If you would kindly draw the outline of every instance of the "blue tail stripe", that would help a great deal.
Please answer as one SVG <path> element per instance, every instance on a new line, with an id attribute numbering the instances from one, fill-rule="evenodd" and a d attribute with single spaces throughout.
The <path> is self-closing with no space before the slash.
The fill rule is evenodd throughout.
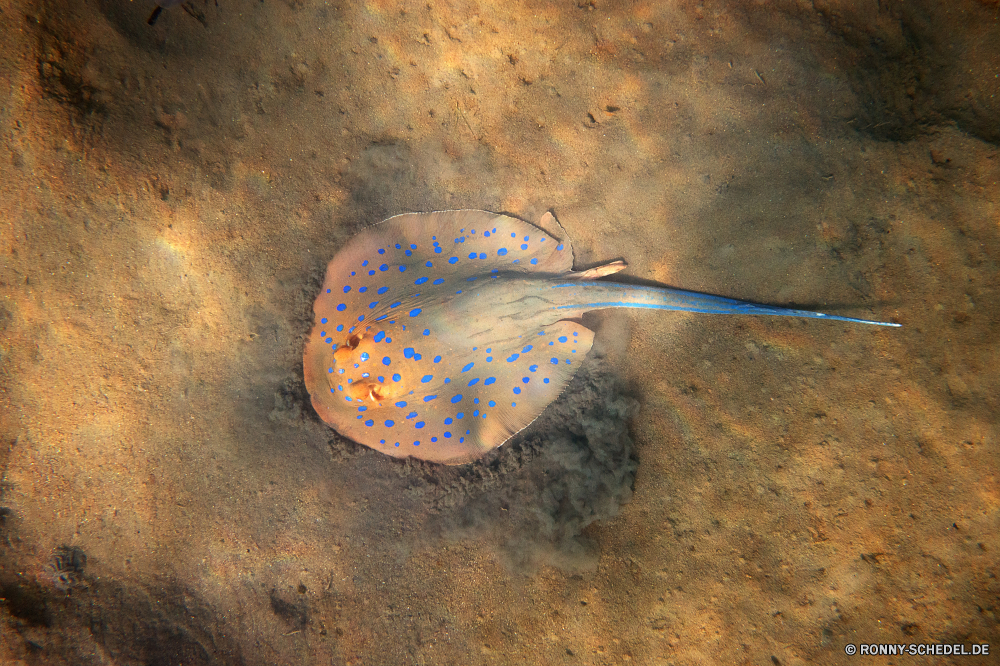
<path id="1" fill-rule="evenodd" d="M 899 327 L 899 324 L 832 315 L 818 312 L 777 307 L 758 304 L 717 296 L 688 291 L 616 284 L 612 288 L 619 289 L 651 292 L 651 298 L 658 297 L 670 302 L 660 303 L 633 303 L 625 301 L 608 301 L 559 306 L 555 309 L 593 309 L 621 307 L 717 314 L 739 314 L 799 317 L 894 327 Z M 553 288 L 568 287 L 586 288 L 580 283 L 555 284 Z"/>

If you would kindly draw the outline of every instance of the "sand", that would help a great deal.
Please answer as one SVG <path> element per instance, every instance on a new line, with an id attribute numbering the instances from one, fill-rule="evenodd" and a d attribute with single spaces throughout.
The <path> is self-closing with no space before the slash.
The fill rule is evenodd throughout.
<path id="1" fill-rule="evenodd" d="M 1000 257 L 1000 45 L 997 2 L 818 3 L 615 2 L 189 2 L 146 24 L 153 5 L 124 1 L 8 2 L 0 5 L 0 606 L 0 664 L 666 664 L 987 663 L 989 657 L 847 657 L 848 644 L 990 643 L 1000 652 L 998 560 L 998 261 Z M 534 220 L 553 210 L 575 245 L 577 269 L 624 258 L 623 278 L 903 324 L 900 330 L 803 320 L 621 311 L 594 312 L 595 351 L 573 385 L 529 430 L 479 463 L 457 469 L 391 459 L 343 439 L 317 419 L 302 383 L 301 349 L 324 266 L 352 233 L 394 213 L 476 207 Z"/>

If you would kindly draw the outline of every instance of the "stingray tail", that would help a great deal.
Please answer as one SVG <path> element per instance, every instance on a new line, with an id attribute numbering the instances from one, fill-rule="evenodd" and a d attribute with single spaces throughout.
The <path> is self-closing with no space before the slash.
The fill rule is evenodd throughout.
<path id="1" fill-rule="evenodd" d="M 555 307 L 582 312 L 595 309 L 622 307 L 718 314 L 768 315 L 830 320 L 891 327 L 898 327 L 902 324 L 847 317 L 806 310 L 800 310 L 766 305 L 695 292 L 666 288 L 656 288 L 617 283 L 570 282 L 552 284 L 553 289 L 571 289 L 576 292 L 570 304 Z"/>

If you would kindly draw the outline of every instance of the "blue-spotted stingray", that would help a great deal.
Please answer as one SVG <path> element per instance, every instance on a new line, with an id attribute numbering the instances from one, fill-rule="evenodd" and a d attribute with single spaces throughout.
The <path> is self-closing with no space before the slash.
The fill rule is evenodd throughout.
<path id="1" fill-rule="evenodd" d="M 323 286 L 314 306 L 315 324 L 304 350 L 304 379 L 315 409 L 324 421 L 345 436 L 391 456 L 416 458 L 453 465 L 470 462 L 499 446 L 530 423 L 560 394 L 592 346 L 593 334 L 578 318 L 589 310 L 621 307 L 710 313 L 791 316 L 890 326 L 895 324 L 769 306 L 687 291 L 594 281 L 626 268 L 620 261 L 576 273 L 569 241 L 556 239 L 543 229 L 561 229 L 550 213 L 545 214 L 537 227 L 512 217 L 477 209 L 396 215 L 354 236 L 329 264 Z"/>

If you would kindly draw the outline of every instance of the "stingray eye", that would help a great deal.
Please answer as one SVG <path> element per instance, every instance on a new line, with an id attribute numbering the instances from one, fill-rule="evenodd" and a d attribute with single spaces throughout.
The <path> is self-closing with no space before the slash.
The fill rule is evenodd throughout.
<path id="1" fill-rule="evenodd" d="M 380 402 L 383 398 L 381 391 L 381 385 L 372 385 L 368 398 L 375 402 Z"/>
<path id="2" fill-rule="evenodd" d="M 363 338 L 363 334 L 354 334 L 349 337 L 344 345 L 340 346 L 334 353 L 334 358 L 338 361 L 346 361 L 350 356 L 353 351 L 357 349 Z"/>

